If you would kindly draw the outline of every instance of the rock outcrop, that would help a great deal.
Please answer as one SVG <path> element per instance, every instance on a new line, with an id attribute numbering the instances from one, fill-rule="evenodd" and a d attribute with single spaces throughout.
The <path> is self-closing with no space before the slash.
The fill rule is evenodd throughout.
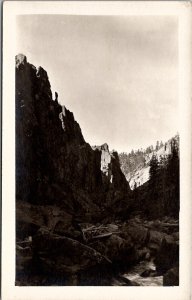
<path id="1" fill-rule="evenodd" d="M 167 272 L 169 269 L 174 268 L 174 267 L 179 265 L 179 241 L 175 241 L 173 237 L 171 236 L 167 236 L 167 237 L 163 239 L 159 252 L 155 261 L 157 269 L 158 272 L 163 273 Z M 169 252 L 169 256 L 168 254 Z"/>
<path id="2" fill-rule="evenodd" d="M 166 159 L 172 152 L 172 143 L 174 142 L 177 146 L 179 149 L 179 136 L 177 133 L 177 135 L 170 139 L 164 144 L 163 144 L 156 149 L 150 150 L 150 153 L 146 150 L 150 148 L 150 147 L 144 150 L 138 150 L 134 152 L 128 153 L 120 153 L 119 155 L 121 168 L 132 190 L 136 188 L 137 187 L 144 185 L 145 183 L 149 181 L 149 177 L 150 163 L 152 157 L 154 154 L 157 158 L 158 162 L 162 161 L 163 159 L 166 160 Z"/>
<path id="3" fill-rule="evenodd" d="M 37 69 L 32 65 L 28 63 L 25 55 L 19 54 L 16 58 L 16 196 L 18 200 L 27 201 L 34 204 L 60 204 L 69 213 L 76 216 L 84 214 L 86 216 L 96 215 L 96 212 L 109 208 L 113 210 L 112 204 L 118 203 L 113 212 L 122 208 L 121 201 L 123 204 L 128 203 L 130 190 L 125 178 L 120 169 L 118 157 L 117 153 L 110 153 L 107 144 L 93 148 L 85 141 L 79 125 L 75 120 L 73 114 L 63 106 L 58 103 L 58 94 L 56 93 L 55 100 L 52 99 L 52 93 L 47 73 L 41 66 Z"/>
<path id="4" fill-rule="evenodd" d="M 179 286 L 179 267 L 177 266 L 173 268 L 168 271 L 163 277 L 163 286 Z"/>
<path id="5" fill-rule="evenodd" d="M 83 244 L 76 240 L 59 235 L 51 233 L 45 229 L 40 229 L 34 237 L 33 244 L 34 252 L 38 255 L 39 261 L 41 265 L 40 270 L 44 269 L 46 273 L 61 275 L 72 275 L 80 272 L 96 265 L 101 264 L 108 264 L 111 262 L 94 249 L 88 246 Z"/>

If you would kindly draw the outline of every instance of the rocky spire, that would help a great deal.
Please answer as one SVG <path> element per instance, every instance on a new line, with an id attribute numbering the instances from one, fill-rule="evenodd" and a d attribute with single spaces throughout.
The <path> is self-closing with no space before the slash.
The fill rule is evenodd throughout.
<path id="1" fill-rule="evenodd" d="M 17 54 L 19 55 L 16 55 L 15 60 L 16 64 L 16 68 L 19 68 L 20 65 L 23 65 L 27 63 L 27 59 L 25 55 L 21 54 Z"/>

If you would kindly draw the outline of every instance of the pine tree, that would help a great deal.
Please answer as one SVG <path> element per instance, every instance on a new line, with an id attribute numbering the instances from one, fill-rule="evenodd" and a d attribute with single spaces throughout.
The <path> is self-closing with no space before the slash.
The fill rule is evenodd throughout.
<path id="1" fill-rule="evenodd" d="M 156 144 L 156 151 L 160 150 L 159 149 L 159 141 L 157 141 Z"/>
<path id="2" fill-rule="evenodd" d="M 171 144 L 171 154 L 169 155 L 167 165 L 166 180 L 168 192 L 167 199 L 167 209 L 168 213 L 175 217 L 178 217 L 179 211 L 179 204 L 180 200 L 179 198 L 180 190 L 179 171 L 179 152 L 178 145 L 176 141 L 177 140 L 173 140 Z"/>
<path id="3" fill-rule="evenodd" d="M 159 148 L 162 148 L 163 146 L 163 142 L 161 140 Z"/>
<path id="4" fill-rule="evenodd" d="M 150 175 L 148 189 L 149 189 L 148 193 L 149 197 L 147 205 L 149 209 L 148 210 L 148 215 L 150 218 L 154 218 L 159 217 L 163 215 L 163 203 L 161 195 L 162 182 L 161 181 L 161 168 L 158 161 L 157 157 L 154 153 L 151 159 L 150 164 L 149 177 Z"/>
<path id="5" fill-rule="evenodd" d="M 157 158 L 155 154 L 153 154 L 149 165 L 150 167 L 149 174 L 149 178 L 151 181 L 155 181 L 157 174 L 158 174 L 159 166 Z"/>

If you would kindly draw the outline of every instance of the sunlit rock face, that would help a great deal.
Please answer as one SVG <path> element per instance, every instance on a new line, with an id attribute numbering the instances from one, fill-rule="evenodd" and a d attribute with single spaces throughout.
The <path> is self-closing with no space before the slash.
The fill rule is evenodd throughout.
<path id="1" fill-rule="evenodd" d="M 125 178 L 120 169 L 118 155 L 110 152 L 107 144 L 97 147 L 91 147 L 84 139 L 79 125 L 75 120 L 73 113 L 69 111 L 66 107 L 60 105 L 57 92 L 53 101 L 50 83 L 47 73 L 42 67 L 36 68 L 28 62 L 24 55 L 20 54 L 16 56 L 16 193 L 17 199 L 26 201 L 36 204 L 46 204 L 57 203 L 64 206 L 69 212 L 76 215 L 84 213 L 92 215 L 110 206 L 112 210 L 111 203 L 115 203 L 114 210 L 123 208 L 122 205 L 129 202 L 129 186 Z"/>
<path id="2" fill-rule="evenodd" d="M 174 142 L 179 149 L 179 136 L 177 133 L 177 135 L 170 139 L 165 143 L 158 149 L 154 150 L 150 153 L 145 153 L 144 158 L 144 162 L 140 162 L 136 163 L 134 169 L 130 171 L 126 167 L 126 163 L 130 162 L 127 158 L 127 161 L 123 159 L 123 155 L 124 154 L 120 153 L 120 163 L 122 171 L 124 174 L 126 178 L 129 183 L 129 185 L 132 190 L 136 187 L 142 186 L 144 184 L 149 180 L 150 160 L 151 161 L 153 155 L 155 155 L 158 161 L 161 162 L 162 159 L 166 159 L 172 152 L 172 143 Z M 137 157 L 137 154 L 134 155 Z"/>

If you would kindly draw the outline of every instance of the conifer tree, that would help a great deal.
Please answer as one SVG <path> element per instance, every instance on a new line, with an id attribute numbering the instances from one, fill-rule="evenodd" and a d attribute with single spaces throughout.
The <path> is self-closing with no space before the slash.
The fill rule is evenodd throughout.
<path id="1" fill-rule="evenodd" d="M 156 178 L 159 168 L 159 166 L 157 158 L 155 154 L 153 154 L 149 165 L 150 166 L 149 177 L 150 181 L 153 181 L 154 182 Z"/>
<path id="2" fill-rule="evenodd" d="M 169 192 L 167 196 L 167 209 L 171 215 L 175 216 L 173 217 L 178 217 L 179 209 L 179 197 L 180 191 L 179 172 L 179 154 L 177 142 L 174 139 L 171 145 L 171 153 L 168 158 L 166 176 L 166 183 L 169 189 Z"/>

